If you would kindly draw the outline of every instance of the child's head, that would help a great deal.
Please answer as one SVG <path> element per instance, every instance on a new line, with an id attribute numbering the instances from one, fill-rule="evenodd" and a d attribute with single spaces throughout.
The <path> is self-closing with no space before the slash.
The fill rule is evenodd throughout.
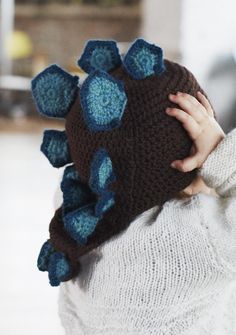
<path id="1" fill-rule="evenodd" d="M 119 81 L 123 86 L 121 90 L 126 96 L 126 102 L 122 117 L 117 117 L 110 125 L 106 126 L 107 105 L 112 104 L 112 88 L 109 94 L 109 88 L 103 82 L 101 73 L 91 74 L 82 87 L 78 98 L 66 119 L 66 130 L 73 160 L 82 178 L 88 181 L 91 174 L 91 163 L 97 150 L 101 148 L 105 148 L 111 160 L 113 168 L 117 178 L 111 188 L 115 192 L 116 200 L 120 205 L 129 207 L 132 211 L 141 212 L 157 204 L 161 204 L 174 196 L 189 185 L 197 177 L 197 170 L 186 173 L 175 170 L 170 167 L 170 163 L 175 160 L 184 158 L 188 156 L 192 145 L 192 141 L 179 121 L 168 116 L 165 112 L 166 108 L 175 106 L 168 98 L 169 94 L 179 91 L 188 93 L 196 97 L 198 91 L 203 91 L 193 75 L 185 67 L 167 60 L 163 60 L 163 72 L 160 76 L 155 74 L 139 79 L 134 78 L 132 71 L 125 63 L 109 71 L 112 80 Z M 87 116 L 90 112 L 88 106 L 93 106 L 98 113 L 97 125 Z M 96 91 L 101 97 L 94 97 L 97 86 L 93 91 L 93 83 L 96 82 L 101 91 Z M 98 107 L 102 99 L 105 99 L 104 108 Z M 103 129 L 99 131 L 99 126 L 104 125 Z"/>
<path id="2" fill-rule="evenodd" d="M 127 227 L 136 216 L 155 205 L 161 205 L 189 185 L 197 175 L 197 170 L 181 172 L 170 167 L 170 162 L 187 157 L 193 142 L 180 122 L 165 113 L 165 108 L 176 106 L 168 100 L 168 95 L 179 91 L 188 93 L 196 97 L 198 91 L 203 92 L 193 75 L 184 67 L 168 60 L 163 60 L 162 49 L 139 38 L 131 47 L 122 60 L 114 41 L 90 41 L 78 63 L 89 75 L 79 89 L 77 85 L 79 79 L 65 72 L 56 66 L 52 66 L 36 77 L 32 84 L 33 94 L 40 112 L 51 117 L 64 117 L 66 121 L 66 132 L 46 131 L 41 149 L 56 168 L 71 163 L 65 170 L 62 185 L 64 203 L 51 224 L 51 238 L 57 250 L 64 250 L 66 237 L 70 255 L 75 254 L 75 249 L 80 256 Z M 70 248 L 66 234 L 70 236 Z"/>

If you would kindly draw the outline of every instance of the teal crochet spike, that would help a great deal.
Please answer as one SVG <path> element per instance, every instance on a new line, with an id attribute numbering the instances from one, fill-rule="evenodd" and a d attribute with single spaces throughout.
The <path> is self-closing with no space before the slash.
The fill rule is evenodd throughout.
<path id="1" fill-rule="evenodd" d="M 113 168 L 112 162 L 109 156 L 107 151 L 103 148 L 99 148 L 95 153 L 93 159 L 91 163 L 89 184 L 92 190 L 97 194 L 102 194 L 110 185 L 112 183 L 116 180 L 116 177 L 114 173 Z"/>
<path id="2" fill-rule="evenodd" d="M 128 51 L 124 58 L 123 63 L 127 71 L 133 78 L 138 80 L 143 79 L 152 75 L 160 76 L 165 70 L 163 55 L 163 50 L 158 46 L 151 44 L 146 41 L 142 39 L 137 39 L 132 45 Z"/>
<path id="3" fill-rule="evenodd" d="M 49 260 L 51 255 L 54 251 L 54 249 L 49 240 L 48 240 L 42 245 L 37 261 L 37 266 L 40 271 L 48 271 Z"/>
<path id="4" fill-rule="evenodd" d="M 61 189 L 63 193 L 63 213 L 64 215 L 71 211 L 75 210 L 75 209 L 83 206 L 95 200 L 95 198 L 93 194 L 87 184 L 83 182 L 82 181 L 74 165 L 73 165 L 66 167 L 61 184 Z"/>
<path id="5" fill-rule="evenodd" d="M 35 77 L 32 81 L 31 86 L 32 94 L 37 106 L 38 112 L 48 117 L 64 118 L 69 111 L 77 96 L 78 92 L 78 83 L 79 79 L 77 76 L 73 76 L 68 73 L 55 64 L 53 64 L 47 68 Z"/>
<path id="6" fill-rule="evenodd" d="M 63 166 L 71 162 L 71 160 L 68 143 L 67 138 L 65 131 L 49 130 L 45 130 L 47 131 L 44 131 L 43 141 L 41 146 L 41 150 L 48 159 L 52 166 L 58 168 Z"/>
<path id="7" fill-rule="evenodd" d="M 123 82 L 119 80 L 115 79 L 110 75 L 103 71 L 96 70 L 89 75 L 86 79 L 81 88 L 80 93 L 81 102 L 83 113 L 84 119 L 88 127 L 92 131 L 110 131 L 121 126 L 121 120 L 125 110 L 127 102 L 127 97 L 125 91 Z"/>
<path id="8" fill-rule="evenodd" d="M 114 68 L 121 64 L 121 57 L 120 57 L 116 42 L 111 40 L 110 41 L 102 40 L 89 40 L 86 45 L 83 53 L 81 57 L 78 61 L 78 64 L 85 72 L 90 73 L 95 70 L 109 71 Z"/>
<path id="9" fill-rule="evenodd" d="M 57 286 L 61 283 L 59 282 L 66 280 L 66 279 L 70 273 L 71 269 L 69 262 L 66 257 L 64 253 L 56 251 L 49 240 L 47 240 L 42 246 L 39 254 L 37 262 L 37 266 L 40 271 L 47 271 L 49 279 L 51 286 Z"/>
<path id="10" fill-rule="evenodd" d="M 66 257 L 64 253 L 60 252 L 54 252 L 50 257 L 48 268 L 48 275 L 51 286 L 59 286 L 61 282 L 65 281 L 69 275 L 71 271 L 71 268 L 69 262 Z"/>
<path id="11" fill-rule="evenodd" d="M 94 204 L 89 204 L 65 215 L 63 219 L 65 230 L 69 233 L 72 238 L 81 244 L 84 245 L 87 243 L 87 239 L 90 234 L 95 230 L 97 222 L 99 221 L 99 218 L 94 215 Z"/>

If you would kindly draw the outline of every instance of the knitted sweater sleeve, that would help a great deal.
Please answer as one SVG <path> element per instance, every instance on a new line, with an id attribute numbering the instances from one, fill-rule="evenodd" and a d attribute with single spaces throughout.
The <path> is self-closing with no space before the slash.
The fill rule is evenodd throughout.
<path id="1" fill-rule="evenodd" d="M 232 196 L 236 196 L 236 128 L 234 128 L 221 140 L 213 151 L 209 155 L 201 167 L 198 171 L 198 174 L 202 176 L 205 182 L 209 187 L 214 188 L 219 195 L 223 197 Z"/>
<path id="2" fill-rule="evenodd" d="M 221 265 L 236 276 L 236 127 L 227 134 L 210 154 L 207 158 L 197 173 L 202 176 L 207 185 L 215 189 L 219 196 L 220 197 L 210 196 L 205 194 L 201 194 L 201 199 L 200 210 L 202 214 L 202 224 L 205 225 L 209 238 Z"/>

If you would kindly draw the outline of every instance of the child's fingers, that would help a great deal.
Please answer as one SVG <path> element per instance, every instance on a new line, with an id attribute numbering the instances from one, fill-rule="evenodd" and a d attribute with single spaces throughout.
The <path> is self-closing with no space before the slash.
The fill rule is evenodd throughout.
<path id="1" fill-rule="evenodd" d="M 199 91 L 197 94 L 199 102 L 203 105 L 210 116 L 214 116 L 214 113 L 210 104 L 206 97 Z"/>
<path id="2" fill-rule="evenodd" d="M 199 106 L 199 101 L 193 96 L 187 93 L 179 92 L 177 94 L 178 97 L 183 98 L 186 100 L 187 100 L 192 104 L 196 106 Z"/>
<path id="3" fill-rule="evenodd" d="M 201 123 L 205 121 L 205 116 L 206 118 L 207 113 L 205 109 L 198 100 L 188 94 L 179 92 L 177 95 L 169 95 L 169 99 L 173 102 L 179 105 L 183 110 L 189 114 L 194 118 L 196 122 Z"/>
<path id="4" fill-rule="evenodd" d="M 206 186 L 201 176 L 197 176 L 192 182 L 191 184 L 186 187 L 182 192 L 188 195 L 193 195 L 199 193 L 199 192 L 207 194 L 210 194 L 211 190 L 208 186 Z"/>
<path id="5" fill-rule="evenodd" d="M 191 156 L 187 157 L 182 160 L 176 160 L 171 163 L 171 167 L 178 169 L 179 171 L 186 172 L 192 171 L 194 169 L 199 167 L 202 160 L 201 154 L 198 152 L 193 156 Z"/>
<path id="6" fill-rule="evenodd" d="M 193 117 L 182 110 L 175 108 L 168 108 L 167 107 L 166 112 L 169 116 L 172 116 L 179 120 L 181 122 L 182 122 L 184 128 L 185 128 L 189 135 L 192 140 L 196 140 L 200 133 L 201 133 L 201 129 L 199 125 L 194 119 Z"/>

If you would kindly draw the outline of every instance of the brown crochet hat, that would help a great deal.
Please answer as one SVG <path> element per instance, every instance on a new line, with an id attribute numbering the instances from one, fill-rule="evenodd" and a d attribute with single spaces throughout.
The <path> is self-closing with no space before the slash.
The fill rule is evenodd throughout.
<path id="1" fill-rule="evenodd" d="M 32 90 L 39 112 L 50 117 L 63 117 L 67 120 L 65 132 L 46 130 L 41 148 L 53 166 L 60 167 L 69 164 L 65 170 L 61 186 L 63 194 L 63 204 L 56 212 L 50 224 L 50 238 L 42 247 L 38 260 L 39 270 L 48 271 L 51 285 L 56 286 L 62 281 L 68 280 L 80 273 L 79 257 L 95 248 L 105 241 L 127 228 L 130 222 L 139 214 L 156 205 L 162 205 L 190 184 L 197 174 L 197 169 L 189 172 L 181 172 L 170 167 L 171 162 L 188 156 L 193 143 L 186 131 L 178 120 L 165 114 L 166 107 L 176 107 L 168 98 L 169 93 L 174 94 L 179 91 L 188 93 L 196 97 L 198 90 L 205 94 L 192 74 L 184 67 L 176 63 L 163 59 L 162 49 L 141 39 L 137 39 L 122 59 L 118 51 L 115 41 L 89 41 L 78 63 L 89 75 L 82 85 L 78 88 L 78 77 L 74 77 L 55 65 L 50 66 L 32 81 Z"/>

